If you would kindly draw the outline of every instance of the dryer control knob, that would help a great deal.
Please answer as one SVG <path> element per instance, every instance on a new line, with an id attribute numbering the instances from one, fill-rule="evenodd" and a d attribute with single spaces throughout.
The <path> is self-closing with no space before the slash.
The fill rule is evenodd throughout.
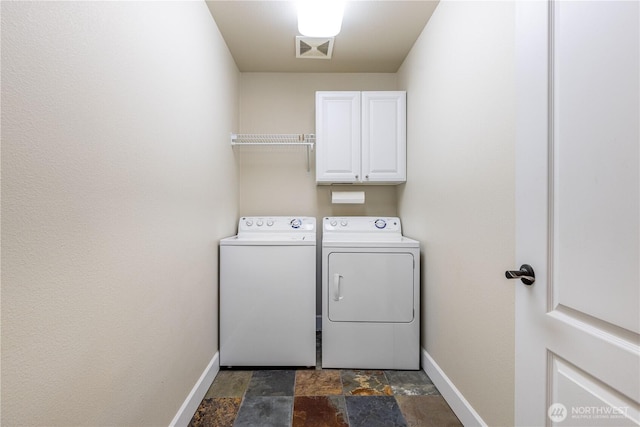
<path id="1" fill-rule="evenodd" d="M 274 225 L 274 221 L 272 220 L 268 220 L 267 222 L 267 226 L 271 227 L 272 226 Z"/>
<path id="2" fill-rule="evenodd" d="M 300 228 L 300 227 L 302 223 L 300 219 L 296 218 L 294 219 L 292 219 L 290 223 L 292 227 L 292 228 L 296 229 Z"/>
<path id="3" fill-rule="evenodd" d="M 377 219 L 374 224 L 379 229 L 383 229 L 385 228 L 387 224 L 385 220 L 381 219 Z"/>
<path id="4" fill-rule="evenodd" d="M 337 225 L 337 221 L 335 220 L 331 220 L 330 223 L 331 226 L 335 226 Z"/>
<path id="5" fill-rule="evenodd" d="M 252 226 L 253 225 L 253 221 L 249 220 L 248 220 L 244 223 L 248 226 Z"/>
<path id="6" fill-rule="evenodd" d="M 258 220 L 256 224 L 258 226 L 262 226 L 264 224 L 262 220 Z"/>
<path id="7" fill-rule="evenodd" d="M 348 222 L 346 220 L 342 220 L 340 223 L 341 226 L 347 226 Z"/>

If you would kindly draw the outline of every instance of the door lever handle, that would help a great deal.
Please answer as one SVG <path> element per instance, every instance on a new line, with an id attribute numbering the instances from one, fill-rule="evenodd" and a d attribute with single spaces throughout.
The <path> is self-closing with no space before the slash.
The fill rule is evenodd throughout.
<path id="1" fill-rule="evenodd" d="M 520 268 L 520 270 L 514 271 L 506 271 L 504 276 L 508 279 L 521 279 L 525 285 L 532 285 L 535 281 L 535 274 L 533 268 L 527 264 L 523 264 Z"/>

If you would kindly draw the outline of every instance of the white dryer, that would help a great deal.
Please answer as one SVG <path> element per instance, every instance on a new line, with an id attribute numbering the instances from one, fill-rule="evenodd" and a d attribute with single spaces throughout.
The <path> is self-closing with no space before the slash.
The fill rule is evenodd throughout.
<path id="1" fill-rule="evenodd" d="M 238 235 L 220 240 L 220 366 L 316 366 L 315 308 L 316 292 L 316 220 L 312 217 L 244 217 L 239 220 Z"/>
<path id="2" fill-rule="evenodd" d="M 402 236 L 400 218 L 370 217 L 325 217 L 323 221 L 322 252 L 322 368 L 401 369 L 413 370 L 420 368 L 420 245 L 418 241 Z"/>

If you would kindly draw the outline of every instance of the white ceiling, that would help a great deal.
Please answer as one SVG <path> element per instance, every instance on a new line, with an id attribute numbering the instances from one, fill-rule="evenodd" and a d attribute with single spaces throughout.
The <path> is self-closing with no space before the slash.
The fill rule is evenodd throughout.
<path id="1" fill-rule="evenodd" d="M 425 26 L 437 5 L 438 0 L 362 0 L 346 2 L 342 29 L 335 39 L 332 59 L 295 58 L 295 38 L 298 34 L 295 1 L 261 0 L 257 1 L 235 0 L 208 0 L 207 4 L 241 72 L 396 72 Z"/>

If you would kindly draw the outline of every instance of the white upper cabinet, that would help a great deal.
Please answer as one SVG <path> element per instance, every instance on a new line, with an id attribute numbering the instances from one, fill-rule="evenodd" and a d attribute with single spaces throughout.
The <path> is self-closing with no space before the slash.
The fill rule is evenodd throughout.
<path id="1" fill-rule="evenodd" d="M 360 151 L 361 129 L 360 123 L 361 99 L 360 92 L 316 92 L 316 182 L 321 183 L 344 182 L 356 182 L 360 179 L 361 157 Z"/>
<path id="2" fill-rule="evenodd" d="M 362 171 L 363 181 L 375 183 L 398 183 L 406 181 L 406 92 L 362 92 L 361 99 L 361 135 Z"/>
<path id="3" fill-rule="evenodd" d="M 316 92 L 316 180 L 318 184 L 345 183 L 374 184 L 398 184 L 406 181 L 406 91 L 338 92 Z"/>

